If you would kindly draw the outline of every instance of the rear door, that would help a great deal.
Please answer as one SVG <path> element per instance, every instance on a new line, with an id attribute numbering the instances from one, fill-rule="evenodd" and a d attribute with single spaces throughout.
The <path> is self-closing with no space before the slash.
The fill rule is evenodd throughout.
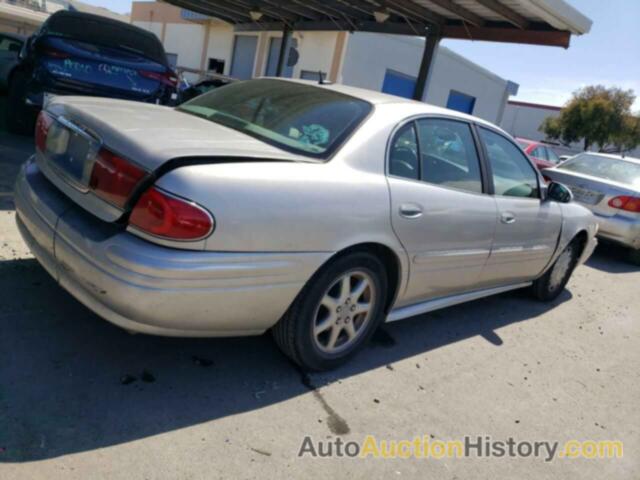
<path id="1" fill-rule="evenodd" d="M 482 284 L 499 285 L 532 279 L 540 273 L 549 262 L 556 248 L 560 232 L 562 220 L 561 210 L 557 202 L 543 201 L 540 194 L 539 176 L 531 162 L 511 140 L 496 130 L 480 127 L 478 131 L 483 147 L 493 187 L 498 216 L 497 226 L 492 251 L 482 275 Z"/>
<path id="2" fill-rule="evenodd" d="M 496 225 L 496 208 L 494 199 L 486 193 L 486 186 L 472 127 L 469 123 L 444 117 L 433 117 L 410 121 L 399 127 L 391 141 L 388 158 L 388 179 L 391 195 L 391 219 L 394 230 L 408 253 L 410 262 L 410 277 L 407 289 L 400 303 L 405 305 L 475 289 L 485 263 L 488 259 Z"/>

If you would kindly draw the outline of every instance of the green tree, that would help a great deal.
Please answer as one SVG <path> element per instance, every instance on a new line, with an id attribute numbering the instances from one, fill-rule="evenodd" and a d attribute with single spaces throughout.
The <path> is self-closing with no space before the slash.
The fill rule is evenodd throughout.
<path id="1" fill-rule="evenodd" d="M 558 117 L 549 117 L 541 124 L 540 129 L 549 138 L 561 141 L 566 144 L 582 141 L 585 150 L 589 149 L 594 143 L 599 149 L 603 150 L 612 145 L 622 150 L 634 149 L 640 142 L 640 121 L 638 116 L 634 116 L 631 112 L 631 107 L 636 98 L 633 90 L 624 90 L 617 88 L 609 88 L 600 85 L 586 87 L 574 92 L 572 99 L 566 104 Z"/>

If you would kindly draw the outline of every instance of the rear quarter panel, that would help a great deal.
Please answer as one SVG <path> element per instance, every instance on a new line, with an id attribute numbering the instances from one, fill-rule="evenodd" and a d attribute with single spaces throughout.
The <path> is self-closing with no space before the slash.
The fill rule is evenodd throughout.
<path id="1" fill-rule="evenodd" d="M 247 162 L 189 166 L 174 170 L 160 179 L 156 185 L 169 191 L 186 197 L 206 207 L 214 216 L 216 224 L 214 233 L 207 239 L 205 249 L 213 251 L 290 252 L 335 252 L 358 243 L 377 242 L 395 249 L 400 249 L 390 224 L 388 189 L 384 175 L 357 170 L 342 163 Z"/>

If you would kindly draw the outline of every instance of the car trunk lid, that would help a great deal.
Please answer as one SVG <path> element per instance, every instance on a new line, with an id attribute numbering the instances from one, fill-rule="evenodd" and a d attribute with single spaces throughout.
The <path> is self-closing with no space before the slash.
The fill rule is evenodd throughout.
<path id="1" fill-rule="evenodd" d="M 105 149 L 145 172 L 144 179 L 151 181 L 166 170 L 171 161 L 180 160 L 209 162 L 270 160 L 277 161 L 311 161 L 307 158 L 284 151 L 227 127 L 167 107 L 116 100 L 84 97 L 55 97 L 45 109 L 53 118 L 45 144 L 37 156 L 38 163 L 47 177 L 77 203 L 87 210 L 106 221 L 116 221 L 131 209 L 131 201 L 125 207 L 115 207 L 94 194 L 90 184 L 98 153 Z"/>
<path id="2" fill-rule="evenodd" d="M 608 217 L 620 214 L 625 215 L 638 215 L 633 213 L 621 211 L 620 209 L 612 207 L 609 203 L 613 198 L 620 196 L 639 196 L 638 191 L 617 182 L 565 170 L 561 168 L 545 169 L 545 175 L 556 181 L 564 184 L 571 189 L 575 201 L 585 206 L 595 213 L 601 216 Z"/>
<path id="3" fill-rule="evenodd" d="M 42 54 L 40 75 L 49 77 L 49 81 L 42 82 L 54 91 L 75 91 L 92 95 L 124 96 L 133 99 L 149 99 L 158 97 L 162 87 L 172 87 L 177 81 L 168 67 L 145 57 L 143 53 L 114 46 L 110 47 L 102 46 L 74 39 L 49 36 L 42 39 L 39 47 Z"/>

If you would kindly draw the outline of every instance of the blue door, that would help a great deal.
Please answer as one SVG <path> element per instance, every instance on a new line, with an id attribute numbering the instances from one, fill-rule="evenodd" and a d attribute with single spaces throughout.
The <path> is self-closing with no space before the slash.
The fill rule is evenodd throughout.
<path id="1" fill-rule="evenodd" d="M 257 48 L 258 36 L 240 35 L 235 36 L 230 76 L 239 79 L 245 80 L 253 77 L 254 62 Z"/>
<path id="2" fill-rule="evenodd" d="M 413 98 L 416 85 L 416 78 L 393 70 L 388 69 L 386 72 L 382 89 L 382 92 L 406 98 Z"/>
<path id="3" fill-rule="evenodd" d="M 463 113 L 472 114 L 475 104 L 476 98 L 454 90 L 451 90 L 449 96 L 446 107 L 450 109 L 458 111 Z"/>
<path id="4" fill-rule="evenodd" d="M 282 40 L 282 38 L 271 38 L 267 63 L 267 66 L 265 74 L 267 76 L 275 76 L 277 71 L 277 67 Z M 294 66 L 289 66 L 285 63 L 283 70 L 283 77 L 292 78 Z M 291 38 L 289 48 L 297 48 L 297 39 Z M 284 54 L 288 57 L 288 52 Z"/>

